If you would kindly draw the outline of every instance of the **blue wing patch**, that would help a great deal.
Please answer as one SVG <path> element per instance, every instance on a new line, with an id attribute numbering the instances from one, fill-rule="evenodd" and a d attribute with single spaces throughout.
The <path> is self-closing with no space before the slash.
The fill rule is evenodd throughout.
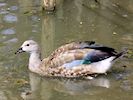
<path id="1" fill-rule="evenodd" d="M 87 55 L 84 59 L 83 62 L 83 64 L 89 64 L 103 60 L 108 58 L 112 56 L 111 55 L 105 52 L 98 51 L 94 51 L 88 54 Z"/>
<path id="2" fill-rule="evenodd" d="M 83 64 L 83 60 L 74 60 L 74 61 L 67 63 L 63 64 L 64 67 L 68 69 L 70 69 L 74 67 L 75 66 L 79 66 Z"/>

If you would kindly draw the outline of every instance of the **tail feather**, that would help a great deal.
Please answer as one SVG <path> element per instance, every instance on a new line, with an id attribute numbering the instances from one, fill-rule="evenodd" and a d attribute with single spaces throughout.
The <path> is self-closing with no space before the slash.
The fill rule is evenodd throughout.
<path id="1" fill-rule="evenodd" d="M 126 50 L 125 50 L 121 52 L 117 54 L 116 53 L 115 59 L 114 57 L 113 61 L 122 56 L 128 51 Z"/>

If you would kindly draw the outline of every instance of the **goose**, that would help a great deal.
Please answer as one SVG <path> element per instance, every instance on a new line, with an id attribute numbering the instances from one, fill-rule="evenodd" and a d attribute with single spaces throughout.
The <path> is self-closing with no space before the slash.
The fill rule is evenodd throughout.
<path id="1" fill-rule="evenodd" d="M 15 54 L 20 54 L 18 53 L 26 52 L 30 54 L 28 67 L 30 71 L 41 75 L 44 76 L 54 76 L 71 78 L 74 77 L 82 77 L 89 76 L 95 74 L 103 74 L 107 72 L 111 67 L 115 60 L 123 55 L 124 53 L 123 51 L 119 53 L 116 52 L 114 48 L 109 47 L 97 44 L 93 41 L 84 41 L 67 43 L 67 44 L 61 46 L 54 51 L 51 55 L 46 58 L 42 60 L 41 61 L 40 55 L 41 51 L 39 45 L 33 40 L 26 40 L 16 52 Z"/>

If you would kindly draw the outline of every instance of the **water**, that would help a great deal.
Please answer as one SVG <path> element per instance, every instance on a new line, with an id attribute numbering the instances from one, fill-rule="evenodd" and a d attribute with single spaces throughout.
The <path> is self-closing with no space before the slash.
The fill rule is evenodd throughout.
<path id="1" fill-rule="evenodd" d="M 43 13 L 39 6 L 41 1 L 35 0 L 0 0 L 0 100 L 64 100 L 127 100 L 133 100 L 133 64 L 132 62 L 133 58 L 132 54 L 133 46 L 133 6 L 133 0 L 100 0 L 100 4 L 95 2 L 92 0 L 58 0 L 57 5 L 57 10 L 54 14 L 48 13 Z M 17 55 L 13 54 L 26 39 L 33 39 L 39 43 L 42 49 L 42 57 L 46 57 L 55 49 L 63 44 L 67 43 L 71 41 L 86 40 L 93 40 L 99 43 L 116 48 L 119 51 L 124 48 L 128 48 L 129 52 L 128 57 L 118 60 L 113 66 L 113 67 L 107 75 L 101 75 L 93 80 L 69 79 L 62 79 L 41 77 L 28 71 L 27 64 L 28 66 L 28 54 L 23 54 Z M 125 68 L 121 66 L 128 66 Z"/>

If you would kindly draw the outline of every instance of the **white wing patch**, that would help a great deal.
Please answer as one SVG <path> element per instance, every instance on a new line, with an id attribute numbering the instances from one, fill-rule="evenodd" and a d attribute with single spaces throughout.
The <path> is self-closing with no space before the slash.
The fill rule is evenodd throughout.
<path id="1" fill-rule="evenodd" d="M 110 57 L 106 59 L 101 61 L 90 64 L 92 67 L 91 66 L 91 71 L 95 73 L 105 73 L 111 68 L 112 62 L 112 60 L 116 57 Z"/>

